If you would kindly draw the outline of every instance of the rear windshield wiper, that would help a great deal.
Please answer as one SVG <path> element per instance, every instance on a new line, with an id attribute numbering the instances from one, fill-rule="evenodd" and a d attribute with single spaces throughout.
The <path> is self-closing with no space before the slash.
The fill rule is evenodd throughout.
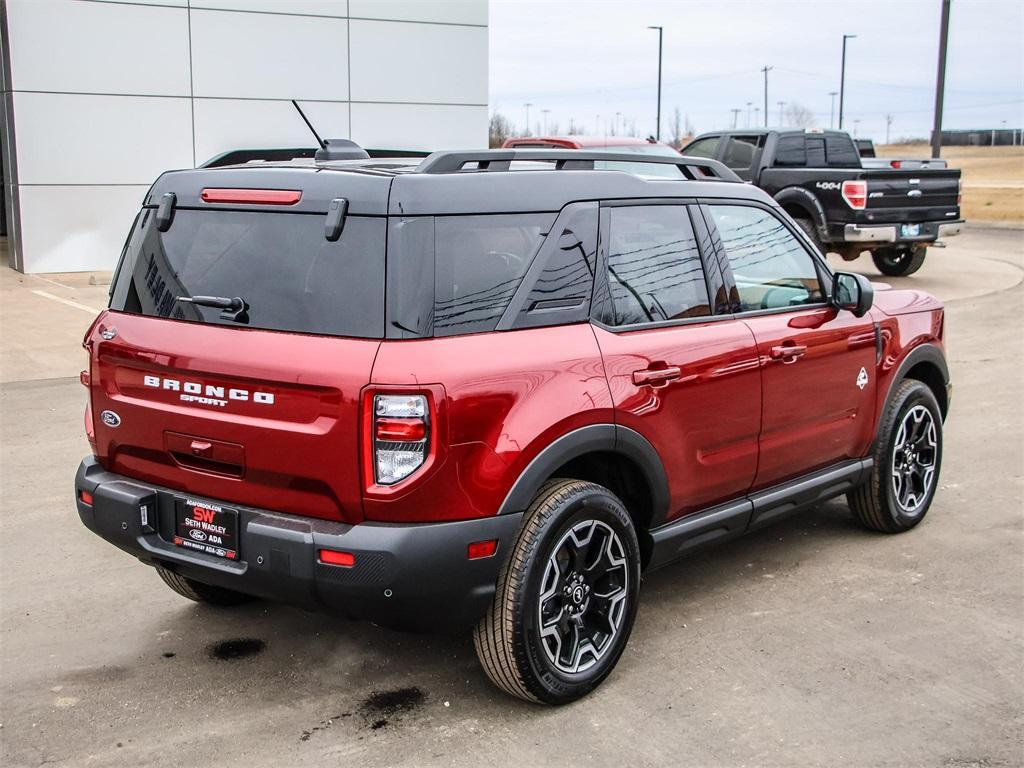
<path id="1" fill-rule="evenodd" d="M 240 297 L 229 298 L 212 296 L 194 296 L 190 297 L 178 296 L 176 301 L 195 305 L 221 309 L 220 318 L 241 323 L 249 323 L 248 311 L 250 306 Z"/>

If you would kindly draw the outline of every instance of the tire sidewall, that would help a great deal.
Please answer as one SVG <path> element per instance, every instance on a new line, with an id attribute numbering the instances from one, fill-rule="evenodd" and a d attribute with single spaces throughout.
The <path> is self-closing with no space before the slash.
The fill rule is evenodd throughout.
<path id="1" fill-rule="evenodd" d="M 634 526 L 622 503 L 608 491 L 595 486 L 574 496 L 552 514 L 529 554 L 529 563 L 526 573 L 524 595 L 518 606 L 517 622 L 522 628 L 521 637 L 527 663 L 541 690 L 533 691 L 541 700 L 551 703 L 561 703 L 579 698 L 597 687 L 615 667 L 628 641 L 637 611 L 640 579 L 640 553 Z M 582 673 L 568 674 L 560 671 L 548 660 L 540 641 L 537 606 L 542 582 L 552 548 L 568 530 L 582 521 L 590 519 L 606 522 L 619 537 L 626 554 L 629 572 L 625 613 L 614 644 L 594 666 Z"/>
<path id="2" fill-rule="evenodd" d="M 884 505 L 897 525 L 904 530 L 914 527 L 926 516 L 938 488 L 943 452 L 943 435 L 941 410 L 935 397 L 927 386 L 919 382 L 913 382 L 913 386 L 907 386 L 898 393 L 890 412 L 890 420 L 887 426 L 887 438 L 878 458 L 881 465 L 876 468 L 881 486 L 879 489 Z M 891 473 L 896 445 L 895 442 L 899 427 L 907 413 L 918 405 L 923 405 L 928 409 L 935 424 L 937 440 L 935 471 L 932 483 L 918 512 L 911 514 L 905 512 L 897 501 L 891 478 Z"/>

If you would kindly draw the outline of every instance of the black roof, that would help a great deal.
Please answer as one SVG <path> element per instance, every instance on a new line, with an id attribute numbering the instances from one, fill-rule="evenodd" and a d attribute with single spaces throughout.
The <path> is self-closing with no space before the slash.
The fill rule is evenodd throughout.
<path id="1" fill-rule="evenodd" d="M 145 205 L 155 207 L 166 193 L 174 193 L 177 207 L 210 208 L 199 199 L 203 188 L 302 189 L 301 202 L 288 207 L 288 212 L 325 213 L 332 199 L 345 198 L 352 215 L 425 215 L 557 211 L 571 201 L 611 199 L 727 197 L 770 202 L 771 198 L 755 186 L 739 183 L 738 177 L 722 164 L 707 159 L 639 154 L 590 152 L 585 150 L 528 150 L 517 149 L 435 153 L 427 157 L 385 158 L 319 162 L 307 157 L 282 159 L 279 155 L 269 161 L 166 172 L 158 178 L 147 195 Z M 594 161 L 677 165 L 685 178 L 652 178 L 620 170 L 593 170 Z M 277 205 L 217 206 L 257 210 L 281 210 Z"/>

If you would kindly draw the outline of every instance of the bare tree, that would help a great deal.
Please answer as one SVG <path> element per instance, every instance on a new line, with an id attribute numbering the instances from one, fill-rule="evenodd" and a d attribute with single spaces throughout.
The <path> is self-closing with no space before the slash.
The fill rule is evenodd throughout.
<path id="1" fill-rule="evenodd" d="M 575 121 L 574 118 L 570 118 L 567 132 L 569 136 L 570 135 L 578 135 L 582 133 L 582 131 Z"/>
<path id="2" fill-rule="evenodd" d="M 816 121 L 813 112 L 798 102 L 792 102 L 786 106 L 785 115 L 785 121 L 788 126 L 799 128 L 810 128 L 816 126 Z"/>
<path id="3" fill-rule="evenodd" d="M 560 126 L 557 121 L 553 121 L 549 123 L 549 131 L 550 135 L 555 136 L 560 135 Z"/>
<path id="4" fill-rule="evenodd" d="M 512 137 L 514 130 L 514 126 L 503 114 L 496 112 L 490 116 L 489 127 L 489 146 L 492 148 L 500 148 L 508 138 Z"/>
<path id="5" fill-rule="evenodd" d="M 693 137 L 696 133 L 696 131 L 687 113 L 685 120 L 685 131 L 684 136 L 687 138 Z"/>
<path id="6" fill-rule="evenodd" d="M 635 118 L 628 120 L 625 124 L 625 135 L 632 137 L 638 137 L 639 135 L 637 129 L 636 122 Z"/>
<path id="7" fill-rule="evenodd" d="M 683 137 L 683 124 L 681 112 L 678 106 L 675 107 L 669 124 L 669 128 L 671 137 L 671 145 L 678 149 L 681 145 Z"/>

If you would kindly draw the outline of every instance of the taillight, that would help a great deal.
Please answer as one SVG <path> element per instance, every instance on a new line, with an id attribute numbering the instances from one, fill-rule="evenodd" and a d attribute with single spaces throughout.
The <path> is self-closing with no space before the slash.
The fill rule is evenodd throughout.
<path id="1" fill-rule="evenodd" d="M 406 478 L 423 465 L 429 453 L 430 435 L 430 424 L 427 398 L 422 395 L 389 395 L 380 394 L 373 397 L 372 456 L 375 482 L 381 485 L 392 485 Z"/>
<path id="2" fill-rule="evenodd" d="M 893 160 L 891 161 L 890 162 L 890 167 L 894 169 L 899 169 L 903 166 L 900 160 Z"/>
<path id="3" fill-rule="evenodd" d="M 867 202 L 867 182 L 862 180 L 847 180 L 842 183 L 841 192 L 843 198 L 850 207 L 855 210 L 865 210 Z"/>
<path id="4" fill-rule="evenodd" d="M 301 200 L 302 194 L 301 190 L 257 189 L 209 188 L 204 188 L 199 196 L 204 203 L 245 204 L 278 205 L 295 205 Z"/>
<path id="5" fill-rule="evenodd" d="M 92 506 L 94 502 L 94 497 L 92 493 L 83 489 L 79 491 L 79 497 L 83 504 L 90 506 Z"/>

